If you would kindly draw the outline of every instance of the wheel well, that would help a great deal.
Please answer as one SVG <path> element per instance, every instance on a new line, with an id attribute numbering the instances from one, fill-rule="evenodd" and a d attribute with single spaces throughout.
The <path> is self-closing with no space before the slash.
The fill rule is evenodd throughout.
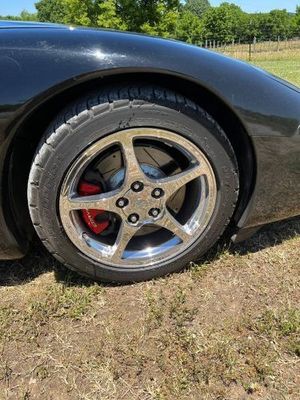
<path id="1" fill-rule="evenodd" d="M 26 119 L 18 130 L 11 144 L 6 166 L 7 173 L 6 190 L 8 198 L 7 204 L 11 207 L 8 212 L 14 225 L 13 230 L 19 238 L 30 237 L 33 230 L 29 215 L 27 203 L 27 183 L 32 160 L 41 137 L 53 118 L 68 104 L 85 93 L 103 85 L 128 83 L 133 84 L 137 79 L 148 84 L 160 85 L 177 92 L 191 99 L 204 109 L 215 119 L 225 132 L 233 147 L 238 161 L 240 176 L 240 194 L 232 225 L 236 225 L 247 205 L 254 186 L 256 167 L 255 156 L 251 141 L 242 123 L 232 110 L 220 99 L 213 93 L 201 86 L 181 78 L 159 74 L 134 73 L 136 74 L 129 74 L 115 75 L 100 79 L 94 79 L 78 85 L 58 94 L 43 104 Z"/>

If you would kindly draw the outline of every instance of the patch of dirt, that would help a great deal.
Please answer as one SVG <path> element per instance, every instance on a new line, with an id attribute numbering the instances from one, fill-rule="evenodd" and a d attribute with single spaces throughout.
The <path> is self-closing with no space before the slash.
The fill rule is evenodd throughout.
<path id="1" fill-rule="evenodd" d="M 60 269 L 57 263 L 43 250 L 37 248 L 23 260 L 14 263 L 2 262 L 0 266 L 0 399 L 51 399 L 55 400 L 82 399 L 120 400 L 225 399 L 232 400 L 251 399 L 300 399 L 300 218 L 293 220 L 272 225 L 257 234 L 249 241 L 216 255 L 209 261 L 163 279 L 127 286 L 115 286 L 99 285 Z"/>

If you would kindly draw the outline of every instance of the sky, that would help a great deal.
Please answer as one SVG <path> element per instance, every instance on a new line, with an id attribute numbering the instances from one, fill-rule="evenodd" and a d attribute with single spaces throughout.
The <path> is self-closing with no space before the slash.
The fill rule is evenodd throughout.
<path id="1" fill-rule="evenodd" d="M 298 3 L 300 6 L 300 0 L 227 0 L 240 6 L 244 11 L 249 12 L 266 12 L 277 8 L 281 9 L 286 8 L 289 12 L 294 12 Z M 35 10 L 34 3 L 38 0 L 0 0 L 0 15 L 17 15 L 24 9 L 30 12 L 34 12 Z M 215 6 L 226 0 L 211 0 L 210 1 L 211 5 Z"/>
<path id="2" fill-rule="evenodd" d="M 297 3 L 300 6 L 300 0 L 232 0 L 234 1 L 226 0 L 229 2 L 235 3 L 241 7 L 244 11 L 249 12 L 267 12 L 273 9 L 286 9 L 291 12 L 295 12 Z M 210 0 L 211 5 L 215 6 L 219 4 L 224 1 L 217 0 Z"/>

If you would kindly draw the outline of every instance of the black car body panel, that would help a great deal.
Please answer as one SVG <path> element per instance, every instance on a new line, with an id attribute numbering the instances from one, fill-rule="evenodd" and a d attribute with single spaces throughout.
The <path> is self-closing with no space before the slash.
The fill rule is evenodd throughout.
<path id="1" fill-rule="evenodd" d="M 51 28 L 55 28 L 57 29 L 58 27 L 65 28 L 65 26 L 60 24 L 46 23 L 37 22 L 23 21 L 22 21 L 0 20 L 0 29 L 6 29 L 25 28 L 46 28 L 44 27 Z"/>
<path id="2" fill-rule="evenodd" d="M 255 161 L 255 175 L 251 192 L 236 223 L 237 230 L 244 230 L 283 218 L 300 215 L 300 89 L 255 67 L 203 49 L 178 42 L 129 33 L 50 25 L 18 23 L 0 23 L 0 177 L 1 192 L 0 205 L 0 258 L 20 257 L 27 242 L 27 229 L 15 215 L 11 202 L 18 203 L 18 197 L 14 192 L 13 199 L 8 198 L 10 182 L 11 158 L 15 138 L 26 123 L 44 105 L 66 91 L 90 81 L 100 85 L 107 77 L 130 76 L 137 80 L 141 74 L 152 74 L 163 85 L 163 78 L 172 77 L 194 86 L 197 90 L 202 88 L 219 99 L 236 118 L 250 139 Z"/>

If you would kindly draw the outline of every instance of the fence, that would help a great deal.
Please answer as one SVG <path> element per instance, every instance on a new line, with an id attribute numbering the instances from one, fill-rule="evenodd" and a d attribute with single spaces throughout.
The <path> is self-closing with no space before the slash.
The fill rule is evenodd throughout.
<path id="1" fill-rule="evenodd" d="M 275 59 L 287 57 L 289 55 L 294 54 L 300 56 L 300 38 L 281 40 L 279 37 L 276 41 L 272 40 L 260 42 L 255 39 L 247 44 L 243 43 L 243 44 L 236 42 L 227 43 L 223 43 L 219 41 L 213 40 L 207 40 L 203 43 L 203 47 L 211 49 L 215 51 L 223 53 L 232 57 L 246 60 L 251 61 L 257 59 L 263 59 L 265 58 L 270 59 L 270 57 Z"/>

